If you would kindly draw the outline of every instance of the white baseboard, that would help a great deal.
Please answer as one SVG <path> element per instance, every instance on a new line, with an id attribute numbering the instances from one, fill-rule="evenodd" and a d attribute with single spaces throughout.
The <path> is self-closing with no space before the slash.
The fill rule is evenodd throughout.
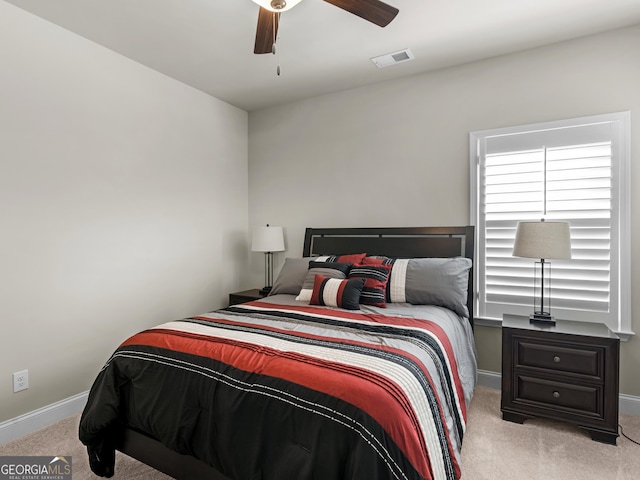
<path id="1" fill-rule="evenodd" d="M 624 394 L 620 394 L 620 401 L 619 408 L 621 413 L 629 415 L 640 416 L 640 397 Z"/>
<path id="2" fill-rule="evenodd" d="M 7 421 L 0 424 L 0 445 L 47 426 L 70 416 L 81 412 L 86 404 L 89 392 L 87 391 Z M 640 397 L 620 393 L 619 408 L 621 413 L 629 415 L 640 416 Z M 478 385 L 498 390 L 501 390 L 501 373 L 478 369 Z"/>
<path id="3" fill-rule="evenodd" d="M 497 372 L 488 371 L 478 369 L 478 377 L 477 381 L 478 385 L 484 386 L 492 389 L 501 390 L 501 374 Z"/>
<path id="4" fill-rule="evenodd" d="M 619 394 L 619 412 L 623 414 L 638 416 L 640 416 L 640 397 L 624 394 Z M 501 388 L 501 373 L 483 370 L 478 370 L 478 385 L 484 386 L 490 388 L 500 390 Z"/>
<path id="5" fill-rule="evenodd" d="M 0 445 L 50 425 L 70 416 L 79 413 L 83 410 L 88 398 L 88 391 L 86 391 L 42 408 L 33 411 L 10 420 L 0 423 Z"/>

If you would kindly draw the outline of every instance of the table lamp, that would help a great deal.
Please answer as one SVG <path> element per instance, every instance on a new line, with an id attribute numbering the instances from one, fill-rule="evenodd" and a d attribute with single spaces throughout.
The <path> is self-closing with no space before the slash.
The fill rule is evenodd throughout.
<path id="1" fill-rule="evenodd" d="M 279 226 L 267 226 L 256 228 L 253 233 L 252 242 L 252 252 L 265 252 L 265 284 L 264 288 L 260 290 L 260 293 L 266 296 L 271 291 L 273 280 L 273 252 L 280 252 L 285 250 L 284 245 L 283 229 Z"/>
<path id="2" fill-rule="evenodd" d="M 539 302 L 536 306 L 535 291 L 538 286 L 534 273 L 534 312 L 530 317 L 530 322 L 551 325 L 555 325 L 555 320 L 550 311 L 550 300 L 551 265 L 548 259 L 571 259 L 570 227 L 568 222 L 560 221 L 542 221 L 523 221 L 518 223 L 513 251 L 513 256 L 519 257 L 541 259 L 534 264 L 535 274 L 540 269 L 540 289 Z"/>

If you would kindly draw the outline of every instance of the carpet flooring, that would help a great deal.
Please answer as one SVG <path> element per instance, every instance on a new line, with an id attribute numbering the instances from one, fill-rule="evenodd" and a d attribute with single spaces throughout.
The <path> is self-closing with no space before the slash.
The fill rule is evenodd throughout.
<path id="1" fill-rule="evenodd" d="M 618 438 L 616 446 L 594 442 L 587 433 L 572 425 L 543 419 L 528 420 L 521 424 L 502 421 L 500 409 L 500 391 L 479 387 L 475 391 L 468 417 L 468 423 L 462 449 L 462 480 L 636 480 L 640 479 L 640 446 L 622 436 Z M 619 421 L 626 435 L 640 443 L 640 416 L 620 415 Z"/>
<path id="2" fill-rule="evenodd" d="M 588 434 L 573 426 L 541 419 L 528 420 L 523 425 L 502 421 L 500 411 L 500 391 L 477 386 L 469 411 L 468 424 L 462 450 L 462 480 L 638 480 L 640 476 L 640 446 L 623 437 L 619 437 L 617 446 L 606 445 L 592 441 Z M 17 455 L 72 456 L 73 480 L 89 480 L 98 478 L 90 472 L 85 448 L 77 439 L 79 415 L 74 415 L 55 424 L 0 446 L 0 456 Z M 167 480 L 169 477 L 118 452 L 114 480 Z M 621 415 L 620 422 L 625 434 L 640 442 L 640 417 Z"/>

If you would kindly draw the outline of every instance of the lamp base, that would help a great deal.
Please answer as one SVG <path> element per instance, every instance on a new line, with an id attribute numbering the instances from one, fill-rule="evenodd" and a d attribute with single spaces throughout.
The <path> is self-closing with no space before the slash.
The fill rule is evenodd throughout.
<path id="1" fill-rule="evenodd" d="M 544 312 L 535 312 L 529 316 L 531 324 L 539 324 L 549 326 L 554 326 L 556 323 L 555 318 L 548 313 Z"/>
<path id="2" fill-rule="evenodd" d="M 272 288 L 272 286 L 264 286 L 259 292 L 260 294 L 264 296 L 268 296 Z"/>

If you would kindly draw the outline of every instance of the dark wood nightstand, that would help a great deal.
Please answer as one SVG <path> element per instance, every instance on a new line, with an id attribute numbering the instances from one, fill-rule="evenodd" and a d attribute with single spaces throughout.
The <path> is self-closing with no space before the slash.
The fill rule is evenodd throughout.
<path id="1" fill-rule="evenodd" d="M 236 292 L 229 294 L 229 305 L 231 306 L 237 304 L 258 300 L 266 296 L 260 293 L 260 289 L 251 289 L 243 291 Z"/>
<path id="2" fill-rule="evenodd" d="M 611 337 L 607 328 L 603 325 L 558 320 L 554 327 L 541 327 L 529 324 L 528 318 L 512 315 L 504 315 L 502 333 L 502 392 L 501 409 L 504 420 L 520 423 L 529 418 L 542 417 L 573 423 L 587 431 L 593 440 L 615 445 L 618 434 L 619 374 L 619 339 Z"/>

